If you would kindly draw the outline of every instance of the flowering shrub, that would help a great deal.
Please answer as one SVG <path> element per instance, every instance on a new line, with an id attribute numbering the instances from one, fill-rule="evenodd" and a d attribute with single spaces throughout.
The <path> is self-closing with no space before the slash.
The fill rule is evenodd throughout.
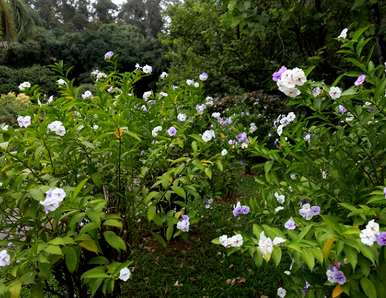
<path id="1" fill-rule="evenodd" d="M 292 264 L 284 271 L 277 294 L 281 296 L 299 297 L 303 295 L 314 297 L 329 295 L 336 297 L 344 293 L 351 297 L 382 297 L 386 295 L 383 280 L 385 264 L 384 254 L 386 221 L 385 154 L 386 136 L 384 127 L 386 123 L 386 107 L 385 94 L 386 82 L 384 65 L 375 66 L 371 59 L 372 50 L 366 50 L 372 39 L 363 38 L 364 29 L 353 33 L 351 39 L 347 39 L 347 32 L 339 37 L 343 59 L 354 66 L 355 70 L 347 72 L 338 77 L 331 86 L 323 82 L 315 82 L 308 78 L 310 70 L 280 68 L 273 76 L 279 90 L 290 98 L 289 105 L 294 110 L 287 115 L 280 115 L 273 124 L 277 137 L 275 144 L 251 142 L 247 150 L 252 154 L 265 158 L 265 162 L 255 167 L 258 172 L 256 181 L 260 196 L 249 201 L 252 233 L 242 234 L 242 246 L 230 249 L 231 254 L 236 249 L 251 256 L 258 267 L 271 260 L 277 265 L 284 259 Z M 215 243 L 222 244 L 221 236 Z"/>

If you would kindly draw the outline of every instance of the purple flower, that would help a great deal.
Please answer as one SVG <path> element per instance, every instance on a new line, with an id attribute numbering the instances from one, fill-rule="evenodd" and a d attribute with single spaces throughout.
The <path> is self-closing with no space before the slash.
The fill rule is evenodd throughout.
<path id="1" fill-rule="evenodd" d="M 343 114 L 347 112 L 347 110 L 343 105 L 339 105 L 338 108 L 339 113 Z"/>
<path id="2" fill-rule="evenodd" d="M 282 67 L 277 71 L 272 74 L 272 79 L 273 81 L 277 81 L 281 79 L 281 75 L 288 69 L 284 66 L 280 66 Z"/>
<path id="3" fill-rule="evenodd" d="M 114 53 L 113 51 L 109 51 L 105 53 L 104 58 L 105 60 L 109 60 L 113 57 Z"/>
<path id="4" fill-rule="evenodd" d="M 355 86 L 359 86 L 363 84 L 365 82 L 366 76 L 367 75 L 362 74 L 360 75 L 359 75 L 357 79 L 354 83 Z"/>
<path id="5" fill-rule="evenodd" d="M 240 201 L 239 203 L 238 201 L 237 203 L 234 207 L 233 211 L 233 216 L 236 217 L 240 216 L 241 215 L 246 215 L 250 212 L 250 208 L 249 207 L 245 205 L 241 205 Z"/>
<path id="6" fill-rule="evenodd" d="M 305 284 L 303 288 L 303 293 L 306 295 L 308 291 L 311 286 L 311 284 L 306 281 L 305 280 Z"/>
<path id="7" fill-rule="evenodd" d="M 321 90 L 322 91 L 320 87 L 316 87 L 312 89 L 312 95 L 315 97 L 321 94 Z"/>
<path id="8" fill-rule="evenodd" d="M 174 127 L 170 127 L 167 131 L 167 132 L 170 137 L 174 137 L 177 133 L 177 129 Z"/>
<path id="9" fill-rule="evenodd" d="M 292 230 L 296 229 L 296 224 L 293 218 L 291 217 L 284 225 L 284 227 L 288 230 Z"/>
<path id="10" fill-rule="evenodd" d="M 384 196 L 386 199 L 386 187 L 384 187 Z"/>
<path id="11" fill-rule="evenodd" d="M 318 216 L 320 213 L 320 206 L 316 206 L 318 205 L 314 206 L 311 207 L 311 211 L 313 216 Z"/>
<path id="12" fill-rule="evenodd" d="M 382 232 L 378 234 L 377 237 L 377 243 L 381 246 L 386 246 L 386 232 Z"/>
<path id="13" fill-rule="evenodd" d="M 238 143 L 247 143 L 248 141 L 247 134 L 244 132 L 240 133 L 236 136 L 236 138 Z"/>
<path id="14" fill-rule="evenodd" d="M 190 221 L 189 220 L 189 216 L 187 215 L 182 215 L 182 216 L 180 220 L 177 224 L 177 229 L 181 230 L 183 232 L 188 232 L 189 230 Z"/>
<path id="15" fill-rule="evenodd" d="M 346 278 L 343 272 L 339 270 L 339 269 L 336 265 L 329 268 L 326 273 L 328 281 L 332 283 L 337 283 L 341 285 L 344 285 L 342 284 L 346 283 Z"/>

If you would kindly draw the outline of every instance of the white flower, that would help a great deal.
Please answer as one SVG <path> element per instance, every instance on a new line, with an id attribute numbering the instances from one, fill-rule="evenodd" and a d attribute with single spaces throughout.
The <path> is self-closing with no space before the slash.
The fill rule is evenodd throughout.
<path id="1" fill-rule="evenodd" d="M 208 78 L 208 74 L 205 72 L 204 72 L 199 75 L 199 79 L 202 81 L 206 81 Z"/>
<path id="2" fill-rule="evenodd" d="M 206 105 L 210 107 L 214 105 L 214 101 L 213 97 L 207 96 L 205 99 L 205 101 Z"/>
<path id="3" fill-rule="evenodd" d="M 193 84 L 195 88 L 198 88 L 200 86 L 198 82 L 194 82 L 194 84 Z"/>
<path id="4" fill-rule="evenodd" d="M 162 97 L 167 97 L 168 95 L 169 94 L 165 92 L 161 92 L 158 94 Z"/>
<path id="5" fill-rule="evenodd" d="M 331 87 L 329 91 L 329 94 L 331 98 L 335 100 L 341 97 L 342 92 L 340 88 L 338 87 Z"/>
<path id="6" fill-rule="evenodd" d="M 304 141 L 309 142 L 311 141 L 311 134 L 310 133 L 306 133 L 304 137 Z"/>
<path id="7" fill-rule="evenodd" d="M 258 247 L 264 258 L 270 258 L 271 255 L 273 250 L 273 244 L 272 240 L 268 237 L 266 237 L 264 232 L 261 232 L 258 244 Z"/>
<path id="8" fill-rule="evenodd" d="M 277 133 L 280 137 L 282 135 L 283 131 L 283 125 L 279 125 L 277 128 Z"/>
<path id="9" fill-rule="evenodd" d="M 219 237 L 219 241 L 221 245 L 223 245 L 226 249 L 228 246 L 228 237 L 227 235 L 223 235 Z"/>
<path id="10" fill-rule="evenodd" d="M 274 211 L 276 212 L 274 213 L 277 213 L 281 211 L 282 210 L 284 210 L 284 207 L 283 206 L 279 206 L 277 207 L 276 207 Z"/>
<path id="11" fill-rule="evenodd" d="M 129 278 L 130 279 L 132 274 L 130 270 L 128 269 L 130 268 L 124 267 L 126 268 L 122 268 L 120 271 L 119 279 L 126 282 Z"/>
<path id="12" fill-rule="evenodd" d="M 0 267 L 2 267 L 9 266 L 11 262 L 10 257 L 10 256 L 7 251 L 8 250 L 4 250 L 0 251 Z"/>
<path id="13" fill-rule="evenodd" d="M 95 130 L 96 130 L 100 127 L 96 124 L 95 124 L 91 127 Z"/>
<path id="14" fill-rule="evenodd" d="M 194 84 L 194 80 L 190 79 L 188 79 L 187 78 L 186 83 L 188 86 L 192 86 Z"/>
<path id="15" fill-rule="evenodd" d="M 88 90 L 87 90 L 81 95 L 82 99 L 88 99 L 92 97 L 92 92 Z"/>
<path id="16" fill-rule="evenodd" d="M 376 220 L 372 220 L 368 222 L 365 229 L 361 230 L 360 234 L 360 238 L 361 242 L 368 246 L 372 246 L 377 240 L 377 236 L 379 233 L 379 224 L 374 221 Z"/>
<path id="17" fill-rule="evenodd" d="M 283 204 L 285 201 L 285 195 L 280 194 L 276 192 L 275 191 L 274 195 L 276 199 L 279 204 Z"/>
<path id="18" fill-rule="evenodd" d="M 288 88 L 284 86 L 280 86 L 279 89 L 282 92 L 287 96 L 293 98 L 301 94 L 300 90 L 296 88 Z"/>
<path id="19" fill-rule="evenodd" d="M 144 105 L 142 105 L 140 109 L 144 112 L 147 113 L 148 111 L 147 107 Z"/>
<path id="20" fill-rule="evenodd" d="M 221 152 L 221 156 L 226 156 L 228 153 L 227 149 L 223 149 Z"/>
<path id="21" fill-rule="evenodd" d="M 159 132 L 163 131 L 162 130 L 162 126 L 155 126 L 157 127 L 153 128 L 152 133 L 152 135 L 154 138 L 158 136 Z"/>
<path id="22" fill-rule="evenodd" d="M 295 68 L 293 69 L 292 70 L 292 74 L 291 72 L 292 77 L 292 81 L 294 82 L 296 86 L 300 86 L 304 85 L 304 84 L 307 80 L 305 74 L 303 70 L 299 68 Z"/>
<path id="23" fill-rule="evenodd" d="M 287 239 L 285 239 L 281 237 L 276 237 L 272 240 L 274 241 L 272 242 L 274 246 L 277 245 L 279 245 L 287 241 L 285 240 Z"/>
<path id="24" fill-rule="evenodd" d="M 19 116 L 18 115 L 17 120 L 19 127 L 23 127 L 26 128 L 31 125 L 31 116 Z"/>
<path id="25" fill-rule="evenodd" d="M 287 292 L 284 288 L 280 287 L 277 289 L 277 296 L 281 297 L 279 298 L 283 298 L 285 297 Z"/>
<path id="26" fill-rule="evenodd" d="M 240 145 L 241 149 L 245 149 L 248 148 L 248 143 L 244 142 Z"/>
<path id="27" fill-rule="evenodd" d="M 198 104 L 197 106 L 196 104 L 196 109 L 197 113 L 201 115 L 202 114 L 203 114 L 206 108 L 206 105 L 204 104 Z"/>
<path id="28" fill-rule="evenodd" d="M 293 78 L 293 72 L 291 69 L 287 69 L 281 76 L 280 80 L 277 81 L 277 84 L 279 88 L 282 87 L 290 89 L 295 88 L 296 84 L 296 83 Z"/>
<path id="29" fill-rule="evenodd" d="M 212 117 L 216 119 L 220 118 L 221 116 L 220 112 L 214 112 L 213 114 L 212 112 Z"/>
<path id="30" fill-rule="evenodd" d="M 255 123 L 250 123 L 249 133 L 250 131 L 250 133 L 254 133 L 257 129 L 257 127 Z"/>
<path id="31" fill-rule="evenodd" d="M 228 245 L 231 247 L 241 247 L 243 244 L 243 239 L 242 235 L 238 234 L 237 234 L 229 238 L 228 239 Z"/>
<path id="32" fill-rule="evenodd" d="M 1 123 L 0 125 L 0 129 L 3 131 L 8 131 L 9 127 L 10 126 L 4 123 Z"/>
<path id="33" fill-rule="evenodd" d="M 59 79 L 56 81 L 59 86 L 63 86 L 67 85 L 67 82 L 63 79 Z"/>
<path id="34" fill-rule="evenodd" d="M 65 127 L 64 127 L 62 122 L 60 121 L 54 121 L 47 125 L 48 130 L 51 131 L 60 136 L 64 136 L 66 132 Z"/>
<path id="35" fill-rule="evenodd" d="M 164 79 L 168 77 L 168 73 L 164 72 L 162 72 L 160 76 L 161 79 Z"/>
<path id="36" fill-rule="evenodd" d="M 152 66 L 150 66 L 146 64 L 147 65 L 143 66 L 142 70 L 145 74 L 149 74 L 152 73 Z"/>
<path id="37" fill-rule="evenodd" d="M 344 28 L 341 32 L 339 36 L 338 35 L 338 39 L 345 39 L 347 38 L 348 28 Z"/>
<path id="38" fill-rule="evenodd" d="M 186 114 L 182 113 L 179 113 L 177 116 L 177 120 L 181 122 L 182 122 L 186 121 L 187 117 Z"/>
<path id="39" fill-rule="evenodd" d="M 60 204 L 66 196 L 66 194 L 64 190 L 60 188 L 52 188 L 47 191 L 45 200 L 44 200 L 40 202 L 44 207 L 46 213 L 56 210 L 59 206 Z"/>
<path id="40" fill-rule="evenodd" d="M 346 122 L 350 122 L 354 120 L 354 117 L 352 113 L 349 112 L 346 114 L 347 116 L 345 119 Z"/>
<path id="41" fill-rule="evenodd" d="M 145 93 L 144 91 L 142 98 L 146 101 L 151 97 L 153 93 L 151 92 L 153 91 L 146 91 Z"/>
<path id="42" fill-rule="evenodd" d="M 18 87 L 20 91 L 23 91 L 30 88 L 31 87 L 31 83 L 27 81 L 22 83 L 18 86 Z"/>
<path id="43" fill-rule="evenodd" d="M 96 81 L 99 81 L 104 79 L 107 78 L 107 74 L 103 72 L 98 72 L 96 75 Z"/>
<path id="44" fill-rule="evenodd" d="M 205 142 L 211 141 L 214 137 L 215 139 L 215 132 L 212 130 L 206 130 L 202 135 L 202 140 Z"/>
<path id="45" fill-rule="evenodd" d="M 54 100 L 54 96 L 52 95 L 48 98 L 47 103 L 49 104 L 53 102 Z"/>

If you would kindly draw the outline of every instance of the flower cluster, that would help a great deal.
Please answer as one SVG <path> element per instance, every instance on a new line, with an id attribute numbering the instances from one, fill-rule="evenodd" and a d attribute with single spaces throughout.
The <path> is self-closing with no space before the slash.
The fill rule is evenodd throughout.
<path id="1" fill-rule="evenodd" d="M 181 219 L 180 220 L 177 224 L 177 229 L 178 229 L 184 232 L 188 232 L 189 231 L 190 221 L 189 221 L 190 219 L 188 215 L 182 215 Z"/>
<path id="2" fill-rule="evenodd" d="M 239 217 L 241 215 L 246 215 L 250 212 L 250 208 L 249 207 L 245 205 L 241 205 L 240 201 L 239 203 L 238 201 L 234 208 L 232 212 L 234 217 Z"/>
<path id="3" fill-rule="evenodd" d="M 272 79 L 276 82 L 278 87 L 281 92 L 290 97 L 295 97 L 301 94 L 301 93 L 297 86 L 302 86 L 307 80 L 304 72 L 301 68 L 288 69 L 283 65 L 278 71 L 273 74 Z"/>
<path id="4" fill-rule="evenodd" d="M 103 80 L 107 78 L 107 74 L 103 72 L 98 70 L 97 68 L 96 70 L 95 70 L 91 72 L 91 76 L 95 78 L 97 82 L 98 81 Z"/>
<path id="5" fill-rule="evenodd" d="M 57 135 L 62 136 L 64 136 L 66 132 L 65 127 L 64 127 L 62 122 L 60 121 L 54 121 L 47 125 L 48 130 L 53 132 Z"/>
<path id="6" fill-rule="evenodd" d="M 328 281 L 332 283 L 342 285 L 345 283 L 346 283 L 346 278 L 343 272 L 339 270 L 340 265 L 339 264 L 335 264 L 337 265 L 332 266 L 328 269 L 326 273 Z"/>
<path id="7" fill-rule="evenodd" d="M 291 123 L 296 119 L 296 115 L 292 112 L 290 112 L 286 115 L 282 115 L 284 114 L 279 115 L 277 119 L 274 121 L 274 125 L 276 128 L 277 133 L 280 137 L 283 132 L 283 129 Z"/>
<path id="8" fill-rule="evenodd" d="M 235 247 L 241 247 L 243 244 L 243 238 L 241 234 L 237 234 L 233 236 L 228 238 L 228 236 L 227 235 L 223 235 L 219 237 L 219 241 L 221 245 L 222 245 L 226 248 Z"/>
<path id="9" fill-rule="evenodd" d="M 380 232 L 379 229 L 379 224 L 374 221 L 376 220 L 370 220 L 367 225 L 365 229 L 361 230 L 360 234 L 360 238 L 362 243 L 368 246 L 372 246 L 376 241 L 380 246 L 385 246 L 386 244 L 386 232 Z"/>
<path id="10" fill-rule="evenodd" d="M 312 206 L 308 203 L 305 204 L 304 203 L 299 211 L 299 213 L 304 219 L 308 220 L 310 220 L 315 216 L 321 215 L 320 214 L 320 206 Z"/>
<path id="11" fill-rule="evenodd" d="M 58 208 L 60 204 L 66 196 L 66 195 L 65 191 L 61 188 L 51 188 L 46 192 L 46 196 L 45 200 L 41 201 L 40 204 L 43 205 L 45 210 L 46 214 L 57 209 Z"/>

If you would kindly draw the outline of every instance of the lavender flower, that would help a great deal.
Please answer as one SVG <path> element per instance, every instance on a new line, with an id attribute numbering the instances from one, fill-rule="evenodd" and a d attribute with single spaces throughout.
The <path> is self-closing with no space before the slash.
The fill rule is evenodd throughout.
<path id="1" fill-rule="evenodd" d="M 316 216 L 320 214 L 320 207 L 318 206 L 312 206 L 308 203 L 305 204 L 304 203 L 299 211 L 299 214 L 304 218 L 307 220 L 311 220 L 314 216 Z"/>
<path id="2" fill-rule="evenodd" d="M 339 270 L 339 265 L 336 265 L 329 268 L 326 273 L 328 281 L 332 283 L 336 283 L 342 285 L 345 283 L 346 283 L 346 278 L 343 272 Z"/>
<path id="3" fill-rule="evenodd" d="M 205 72 L 204 72 L 199 75 L 199 79 L 202 81 L 206 81 L 208 78 L 208 74 Z"/>
<path id="4" fill-rule="evenodd" d="M 363 84 L 365 82 L 366 76 L 367 75 L 362 74 L 360 75 L 359 75 L 357 79 L 354 83 L 355 86 L 359 86 Z"/>
<path id="5" fill-rule="evenodd" d="M 338 108 L 339 113 L 343 114 L 347 112 L 347 110 L 343 105 L 339 105 Z"/>
<path id="6" fill-rule="evenodd" d="M 296 224 L 293 218 L 291 217 L 284 225 L 284 227 L 288 230 L 292 230 L 296 229 Z"/>
<path id="7" fill-rule="evenodd" d="M 276 82 L 280 80 L 282 75 L 287 69 L 285 66 L 281 66 L 281 68 L 277 71 L 272 74 L 272 80 Z"/>
<path id="8" fill-rule="evenodd" d="M 167 131 L 168 135 L 171 137 L 172 137 L 176 136 L 177 132 L 177 129 L 174 127 L 170 127 Z"/>
<path id="9" fill-rule="evenodd" d="M 386 187 L 384 187 L 384 196 L 386 199 Z"/>
<path id="10" fill-rule="evenodd" d="M 304 295 L 306 295 L 308 291 L 311 286 L 311 284 L 306 281 L 305 282 L 305 286 L 304 284 L 303 291 Z"/>
<path id="11" fill-rule="evenodd" d="M 386 246 L 386 232 L 382 232 L 378 234 L 377 237 L 377 243 L 381 246 Z"/>
<path id="12" fill-rule="evenodd" d="M 189 227 L 190 223 L 189 220 L 189 216 L 187 215 L 182 215 L 181 219 L 177 224 L 177 229 L 178 229 L 184 232 L 188 232 L 189 231 Z"/>
<path id="13" fill-rule="evenodd" d="M 114 53 L 113 51 L 109 51 L 105 53 L 104 58 L 106 61 L 111 59 L 113 57 Z"/>
<path id="14" fill-rule="evenodd" d="M 247 143 L 248 141 L 247 134 L 244 132 L 240 133 L 236 136 L 236 138 L 238 143 Z"/>
<path id="15" fill-rule="evenodd" d="M 322 90 L 321 89 L 320 87 L 316 87 L 312 89 L 312 94 L 315 98 L 316 97 L 320 95 Z"/>
<path id="16" fill-rule="evenodd" d="M 236 217 L 240 216 L 241 215 L 246 215 L 250 212 L 250 208 L 249 207 L 245 205 L 241 205 L 240 201 L 239 203 L 238 201 L 237 203 L 234 207 L 233 212 L 233 216 Z"/>

